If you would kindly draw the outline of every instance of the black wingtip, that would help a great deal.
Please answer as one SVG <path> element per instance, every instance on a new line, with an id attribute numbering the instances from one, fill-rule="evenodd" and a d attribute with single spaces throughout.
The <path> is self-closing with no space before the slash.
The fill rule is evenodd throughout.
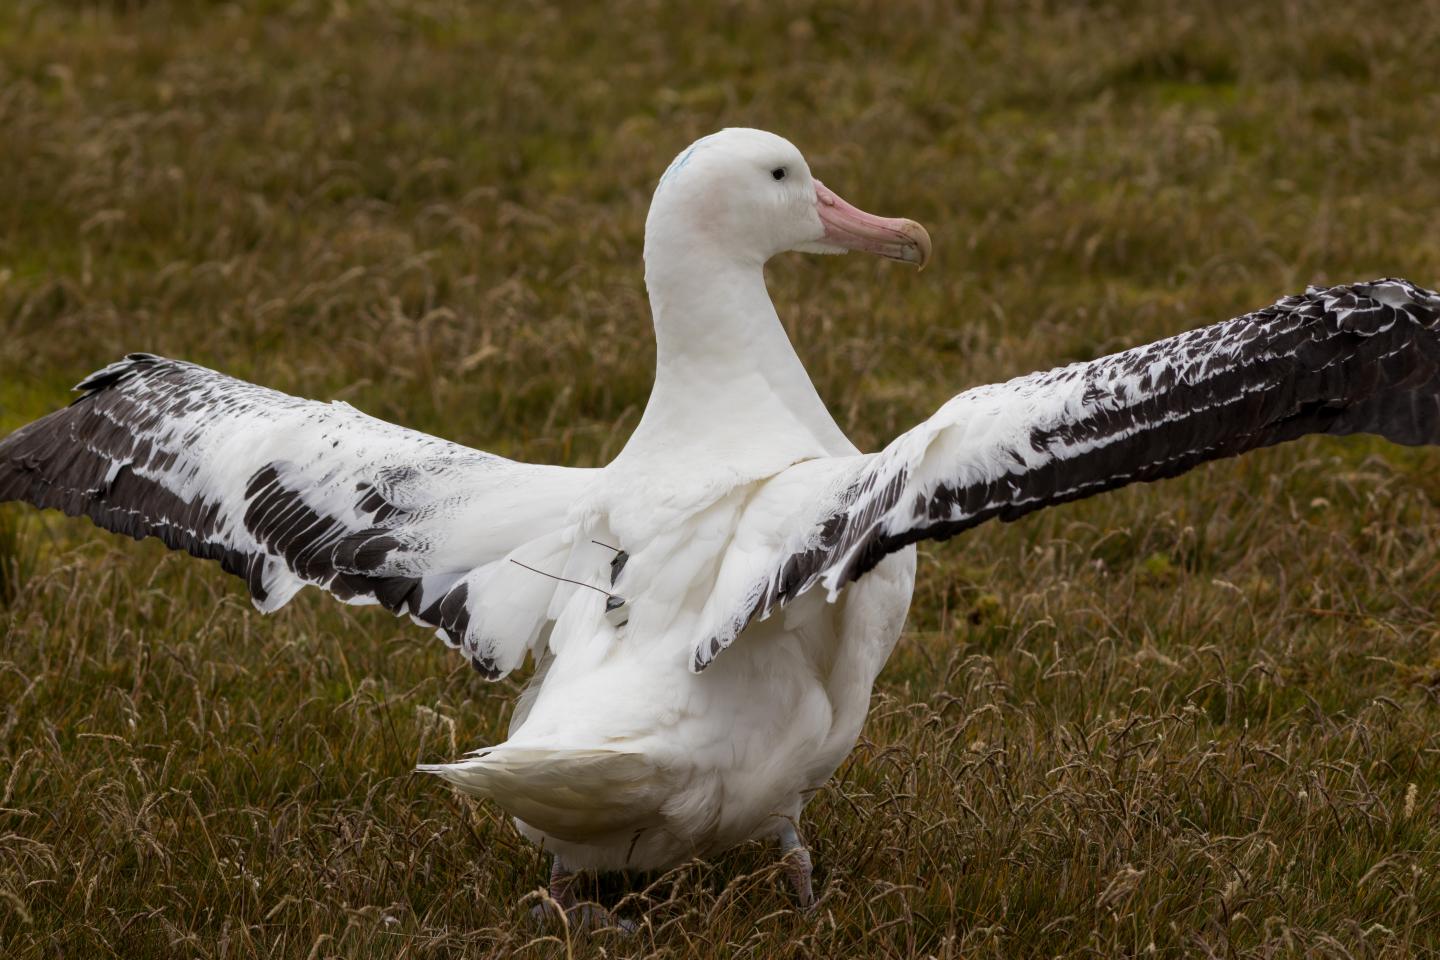
<path id="1" fill-rule="evenodd" d="M 497 681 L 504 675 L 492 658 L 484 656 L 474 656 L 470 662 L 473 669 L 488 681 Z"/>
<path id="2" fill-rule="evenodd" d="M 76 400 L 81 400 L 112 387 L 161 363 L 166 362 L 165 358 L 147 353 L 138 352 L 128 354 L 121 360 L 110 364 L 90 374 L 74 386 L 72 390 L 83 395 Z"/>
<path id="3" fill-rule="evenodd" d="M 614 586 L 617 582 L 627 563 L 630 556 L 625 550 L 619 550 L 610 562 L 611 576 L 611 585 Z"/>

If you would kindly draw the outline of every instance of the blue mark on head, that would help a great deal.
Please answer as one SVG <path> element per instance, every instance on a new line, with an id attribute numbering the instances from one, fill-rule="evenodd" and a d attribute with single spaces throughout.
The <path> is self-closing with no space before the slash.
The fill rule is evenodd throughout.
<path id="1" fill-rule="evenodd" d="M 696 141 L 677 157 L 662 175 L 657 185 L 657 190 L 667 182 L 673 175 L 677 173 L 687 165 L 698 148 L 715 135 L 711 134 Z"/>

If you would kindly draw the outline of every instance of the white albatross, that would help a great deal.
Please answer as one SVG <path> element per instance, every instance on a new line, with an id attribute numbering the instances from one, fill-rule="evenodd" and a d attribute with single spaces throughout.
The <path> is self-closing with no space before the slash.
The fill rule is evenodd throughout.
<path id="1" fill-rule="evenodd" d="M 800 904 L 813 904 L 809 856 L 796 830 L 804 803 L 831 776 L 858 739 L 874 682 L 900 634 L 912 593 L 917 540 L 948 538 L 991 518 L 1007 519 L 1125 484 L 1174 476 L 1200 463 L 1314 433 L 1375 433 L 1405 444 L 1440 443 L 1440 296 L 1400 279 L 1308 290 L 1251 314 L 1090 362 L 965 391 L 877 454 L 860 454 L 827 412 L 781 326 L 764 284 L 763 264 L 780 252 L 862 250 L 923 266 L 931 244 L 921 226 L 859 212 L 814 179 L 797 148 L 771 133 L 733 128 L 702 139 L 681 153 L 659 181 L 645 229 L 645 271 L 659 352 L 654 388 L 640 424 L 617 459 L 601 470 L 517 463 L 369 418 L 345 404 L 300 400 L 190 364 L 136 353 L 84 379 L 77 401 L 0 441 L 0 500 L 24 500 L 214 560 L 244 579 L 258 608 L 271 612 L 309 583 L 352 603 L 377 603 L 433 628 L 489 678 L 503 677 L 532 655 L 538 665 L 515 710 L 507 740 L 455 762 L 421 768 L 498 805 L 554 857 L 551 894 L 571 910 L 575 871 L 663 868 L 755 838 L 777 837 Z"/>

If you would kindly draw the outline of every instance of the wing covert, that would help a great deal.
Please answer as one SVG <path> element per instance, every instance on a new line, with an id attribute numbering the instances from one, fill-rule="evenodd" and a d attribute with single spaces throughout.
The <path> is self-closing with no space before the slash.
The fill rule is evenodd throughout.
<path id="1" fill-rule="evenodd" d="M 923 539 L 945 540 L 992 518 L 1010 522 L 1036 510 L 1133 483 L 1167 479 L 1207 462 L 1311 434 L 1373 433 L 1406 445 L 1440 444 L 1440 295 L 1404 280 L 1386 279 L 1327 288 L 1314 287 L 1258 311 L 1106 357 L 965 391 L 879 453 L 858 461 L 839 503 L 819 509 L 805 535 L 790 542 L 724 635 L 703 639 L 692 665 L 701 670 L 750 623 L 821 583 L 832 597 L 891 553 Z"/>
<path id="2" fill-rule="evenodd" d="M 482 586 L 509 554 L 546 558 L 562 548 L 569 504 L 588 486 L 593 471 L 518 463 L 368 417 L 346 404 L 302 400 L 190 364 L 145 354 L 132 354 L 81 381 L 78 400 L 0 440 L 0 501 L 18 500 L 88 518 L 105 529 L 139 538 L 154 536 L 171 548 L 212 560 L 245 581 L 256 607 L 267 612 L 282 606 L 305 584 L 319 587 L 349 603 L 375 603 L 436 628 L 448 644 L 461 647 L 479 671 L 496 677 L 519 662 L 543 625 L 530 617 L 486 617 Z"/>

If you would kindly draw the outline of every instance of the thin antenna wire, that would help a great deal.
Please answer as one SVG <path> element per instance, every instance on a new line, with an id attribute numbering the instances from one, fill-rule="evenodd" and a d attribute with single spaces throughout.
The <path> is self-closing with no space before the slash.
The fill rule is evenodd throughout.
<path id="1" fill-rule="evenodd" d="M 623 552 L 620 548 L 612 546 L 597 540 L 592 539 L 589 541 L 593 544 L 601 546 L 611 550 L 617 553 Z"/>
<path id="2" fill-rule="evenodd" d="M 520 566 L 525 569 L 538 574 L 558 580 L 594 590 L 603 594 L 608 598 L 612 595 L 607 591 L 602 588 L 580 581 L 568 578 L 543 571 L 530 566 L 511 557 L 510 562 Z"/>

